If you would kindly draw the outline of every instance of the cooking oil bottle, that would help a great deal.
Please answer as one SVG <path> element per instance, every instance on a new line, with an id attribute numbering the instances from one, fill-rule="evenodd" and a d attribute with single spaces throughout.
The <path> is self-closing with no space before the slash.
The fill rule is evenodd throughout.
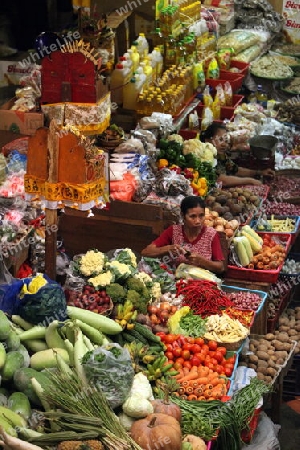
<path id="1" fill-rule="evenodd" d="M 173 37 L 172 35 L 169 35 L 166 41 L 165 52 L 165 59 L 164 57 L 165 64 L 165 68 L 169 68 L 173 65 L 176 65 L 176 41 Z"/>

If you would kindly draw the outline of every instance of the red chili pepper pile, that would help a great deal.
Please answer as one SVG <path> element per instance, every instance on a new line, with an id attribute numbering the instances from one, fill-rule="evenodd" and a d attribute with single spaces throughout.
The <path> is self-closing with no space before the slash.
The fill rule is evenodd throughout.
<path id="1" fill-rule="evenodd" d="M 195 280 L 191 279 L 187 280 L 179 280 L 176 285 L 177 295 L 184 295 L 182 306 L 189 306 L 194 314 L 201 315 L 203 318 L 213 314 L 218 314 L 221 309 L 234 305 L 232 301 L 228 298 L 224 292 L 220 290 L 215 282 L 204 280 Z"/>

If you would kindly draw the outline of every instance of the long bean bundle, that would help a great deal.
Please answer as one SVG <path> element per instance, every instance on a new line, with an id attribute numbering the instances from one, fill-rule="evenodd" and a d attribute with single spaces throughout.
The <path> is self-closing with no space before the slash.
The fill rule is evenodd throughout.
<path id="1" fill-rule="evenodd" d="M 134 442 L 121 424 L 108 403 L 105 396 L 98 385 L 92 385 L 86 386 L 76 373 L 70 374 L 65 374 L 61 371 L 49 372 L 49 387 L 44 389 L 43 397 L 49 404 L 53 410 L 57 409 L 56 418 L 55 423 L 63 430 L 72 429 L 74 422 L 77 418 L 78 427 L 81 431 L 85 431 L 89 430 L 93 431 L 98 430 L 99 439 L 107 448 L 115 450 L 141 450 L 141 447 Z M 91 427 L 90 421 L 78 420 L 78 415 L 96 419 L 97 417 L 97 423 Z M 73 420 L 61 412 L 68 413 L 74 416 Z M 50 419 L 49 412 L 44 415 Z M 52 414 L 51 421 L 55 419 Z"/>
<path id="2" fill-rule="evenodd" d="M 172 401 L 180 406 L 182 414 L 182 426 L 184 433 L 189 433 L 197 435 L 206 440 L 210 440 L 214 435 L 218 435 L 216 448 L 222 449 L 239 450 L 241 445 L 241 431 L 246 428 L 256 408 L 261 397 L 269 391 L 270 387 L 261 380 L 254 377 L 248 385 L 236 392 L 230 400 L 226 402 L 222 402 L 218 400 L 208 401 L 187 401 L 172 395 Z"/>

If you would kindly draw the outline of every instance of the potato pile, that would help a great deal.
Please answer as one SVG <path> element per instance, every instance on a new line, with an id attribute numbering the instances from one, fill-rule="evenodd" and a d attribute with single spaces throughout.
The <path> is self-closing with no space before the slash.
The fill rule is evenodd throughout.
<path id="1" fill-rule="evenodd" d="M 249 189 L 241 187 L 233 187 L 225 190 L 216 187 L 205 199 L 206 203 L 210 210 L 218 213 L 220 217 L 222 217 L 228 221 L 235 219 L 239 219 L 241 223 L 245 222 L 250 212 L 256 209 L 260 205 L 261 199 L 259 196 L 253 194 Z"/>
<path id="2" fill-rule="evenodd" d="M 217 211 L 210 211 L 210 209 L 209 208 L 205 208 L 205 218 L 204 222 L 206 226 L 212 227 L 217 231 L 221 232 L 225 232 L 227 238 L 230 238 L 234 236 L 235 232 L 239 227 L 239 221 L 234 219 L 230 220 L 226 220 L 224 217 L 220 217 Z"/>
<path id="3" fill-rule="evenodd" d="M 263 380 L 267 383 L 272 383 L 281 367 L 285 362 L 290 352 L 293 347 L 294 343 L 290 337 L 286 332 L 275 331 L 275 333 L 269 333 L 264 336 L 258 337 L 257 338 L 251 337 L 249 345 L 249 350 L 254 353 L 247 355 L 241 355 L 240 365 L 246 366 L 255 370 L 259 379 Z"/>
<path id="4" fill-rule="evenodd" d="M 282 332 L 287 333 L 291 339 L 297 342 L 295 353 L 296 354 L 300 352 L 300 307 L 295 307 L 294 309 L 290 308 L 286 309 L 284 313 L 280 316 L 279 321 L 279 331 Z"/>

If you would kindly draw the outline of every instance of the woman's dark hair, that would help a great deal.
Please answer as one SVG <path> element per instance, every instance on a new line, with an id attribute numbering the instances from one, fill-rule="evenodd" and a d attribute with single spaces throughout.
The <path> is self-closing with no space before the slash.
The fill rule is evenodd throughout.
<path id="1" fill-rule="evenodd" d="M 183 216 L 186 214 L 189 209 L 199 207 L 205 209 L 206 205 L 204 200 L 197 196 L 186 196 L 182 201 L 180 206 L 181 212 Z"/>
<path id="2" fill-rule="evenodd" d="M 202 142 L 206 142 L 207 139 L 212 139 L 217 134 L 218 130 L 223 129 L 221 130 L 226 130 L 226 126 L 221 124 L 216 123 L 212 123 L 214 124 L 209 125 L 206 130 L 200 132 L 200 141 Z"/>

